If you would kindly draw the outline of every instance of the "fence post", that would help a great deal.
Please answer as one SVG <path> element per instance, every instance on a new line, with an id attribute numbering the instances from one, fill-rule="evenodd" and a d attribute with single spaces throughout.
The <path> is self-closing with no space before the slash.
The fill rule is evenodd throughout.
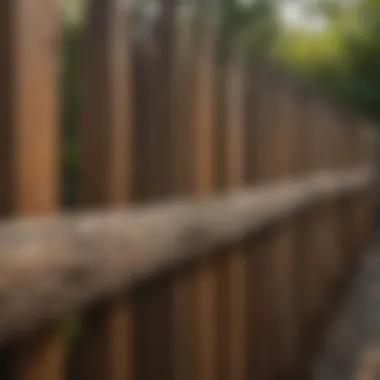
<path id="1" fill-rule="evenodd" d="M 58 172 L 59 153 L 58 140 L 58 110 L 57 95 L 58 73 L 58 36 L 59 20 L 57 2 L 48 0 L 35 2 L 5 0 L 0 3 L 0 84 L 1 90 L 0 103 L 0 210 L 2 214 L 32 215 L 56 212 L 58 205 Z M 59 380 L 64 378 L 64 345 L 59 327 L 49 327 L 42 331 L 35 331 L 33 336 L 17 341 L 10 349 L 10 356 L 6 364 L 9 368 L 8 376 L 13 380 L 27 380 L 44 379 Z M 7 376 L 2 368 L 2 378 Z"/>
<path id="2" fill-rule="evenodd" d="M 296 349 L 296 337 L 297 331 L 294 292 L 294 283 L 296 252 L 296 240 L 298 232 L 296 218 L 281 222 L 283 223 L 275 228 L 273 238 L 275 261 L 275 276 L 274 281 L 276 285 L 275 293 L 276 321 L 275 325 L 276 337 L 276 356 L 277 374 L 281 377 L 291 376 L 295 371 Z M 287 77 L 288 73 L 279 73 L 276 87 L 277 93 L 275 101 L 276 113 L 276 132 L 272 139 L 273 143 L 273 164 L 275 171 L 274 175 L 279 179 L 290 179 L 295 178 L 299 158 L 300 128 L 298 117 L 298 109 L 295 103 L 295 84 L 291 82 L 291 78 Z"/>
<path id="3" fill-rule="evenodd" d="M 313 326 L 317 312 L 321 304 L 321 282 L 324 276 L 321 265 L 319 244 L 318 238 L 321 219 L 320 214 L 319 205 L 317 205 L 300 217 L 298 248 L 299 252 L 297 256 L 296 267 L 296 280 L 297 316 L 298 322 L 297 337 L 298 353 L 297 358 L 298 372 L 301 376 L 305 376 L 309 362 L 311 346 Z M 303 175 L 311 175 L 321 169 L 322 165 L 321 160 L 321 154 L 324 148 L 323 143 L 323 131 L 320 127 L 319 119 L 320 121 L 318 98 L 308 83 L 303 90 L 303 99 L 304 116 L 302 129 L 303 133 L 302 141 L 303 145 L 303 151 L 302 153 L 303 163 L 300 168 Z"/>
<path id="4" fill-rule="evenodd" d="M 242 380 L 246 378 L 248 356 L 247 347 L 247 325 L 248 321 L 247 306 L 248 299 L 247 294 L 247 266 L 248 262 L 246 246 L 239 245 L 226 253 L 220 269 L 219 276 L 220 283 L 219 290 L 219 302 L 222 307 L 220 315 L 224 317 L 219 323 L 220 329 L 219 335 L 223 340 L 219 345 L 222 354 L 219 358 L 220 378 L 230 380 Z M 223 135 L 223 141 L 219 141 L 221 154 L 222 181 L 228 189 L 243 187 L 245 182 L 244 148 L 245 134 L 245 114 L 246 76 L 244 63 L 240 53 L 235 52 L 236 56 L 231 58 L 223 74 L 224 91 L 222 91 L 225 118 L 223 128 L 219 125 L 218 133 Z"/>
<path id="5" fill-rule="evenodd" d="M 249 251 L 248 262 L 248 326 L 248 361 L 248 378 L 270 379 L 275 373 L 273 362 L 274 354 L 273 350 L 274 305 L 274 285 L 273 281 L 274 269 L 274 257 L 269 233 L 266 231 L 248 242 L 247 247 Z M 271 135 L 273 138 L 273 113 L 269 112 L 273 98 L 269 70 L 260 65 L 255 65 L 249 97 L 248 110 L 248 118 L 246 126 L 246 179 L 248 183 L 258 184 L 270 180 L 270 172 L 267 164 L 271 162 Z"/>
<path id="6" fill-rule="evenodd" d="M 215 181 L 215 165 L 214 158 L 215 150 L 213 144 L 215 136 L 214 132 L 215 124 L 215 93 L 214 82 L 215 76 L 214 67 L 215 31 L 211 28 L 203 25 L 204 35 L 200 43 L 196 63 L 195 122 L 193 128 L 194 137 L 193 174 L 193 190 L 196 196 L 202 197 L 211 195 L 214 191 Z M 198 372 L 196 377 L 200 380 L 217 380 L 217 374 L 217 269 L 213 258 L 207 258 L 198 264 L 195 275 L 195 283 L 197 302 L 196 313 L 197 337 L 196 347 Z"/>
<path id="7" fill-rule="evenodd" d="M 357 248 L 359 252 L 362 251 L 371 236 L 371 227 L 373 204 L 373 196 L 374 182 L 366 189 L 359 194 L 358 195 L 358 213 L 356 214 L 358 230 L 358 244 Z M 359 140 L 357 148 L 358 149 L 356 166 L 360 167 L 367 167 L 372 170 L 374 163 L 374 133 L 369 124 L 362 119 L 358 119 L 358 128 Z"/>
<path id="8" fill-rule="evenodd" d="M 132 108 L 133 102 L 131 90 L 128 19 L 129 14 L 122 0 L 102 0 L 89 2 L 84 78 L 84 96 L 83 121 L 80 139 L 81 155 L 82 204 L 89 206 L 121 205 L 131 197 L 132 164 Z M 130 303 L 128 296 L 116 294 L 114 298 L 105 304 L 97 305 L 85 313 L 82 334 L 80 341 L 80 350 L 79 377 L 84 380 L 107 379 L 111 380 L 132 379 L 132 359 L 133 353 L 131 347 L 132 335 Z"/>

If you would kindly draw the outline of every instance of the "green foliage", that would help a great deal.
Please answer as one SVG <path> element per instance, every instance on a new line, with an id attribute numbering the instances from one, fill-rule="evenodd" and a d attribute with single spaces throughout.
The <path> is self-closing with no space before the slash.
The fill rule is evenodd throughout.
<path id="1" fill-rule="evenodd" d="M 247 53 L 251 57 L 264 54 L 270 54 L 277 38 L 279 30 L 279 22 L 276 3 L 274 0 L 257 0 L 244 2 L 240 0 L 221 0 L 219 9 L 220 13 L 220 22 L 219 45 L 222 57 L 228 54 L 231 49 L 238 47 Z"/>
<path id="2" fill-rule="evenodd" d="M 380 3 L 376 0 L 360 0 L 356 1 L 340 0 L 313 0 L 313 11 L 322 14 L 327 21 L 326 27 L 319 31 L 312 33 L 306 30 L 292 30 L 284 41 L 281 53 L 291 65 L 316 78 L 321 85 L 339 99 L 377 122 L 380 121 L 380 68 L 378 64 L 380 60 L 380 41 L 378 37 L 380 33 Z"/>
<path id="3" fill-rule="evenodd" d="M 374 120 L 380 122 L 380 31 L 380 0 L 374 0 L 185 0 L 181 2 L 188 6 L 202 17 L 207 13 L 213 15 L 218 22 L 218 51 L 222 60 L 235 48 L 243 50 L 252 62 L 263 55 L 275 55 L 300 72 L 313 78 L 327 91 Z M 63 54 L 61 79 L 63 92 L 62 111 L 65 140 L 64 173 L 68 186 L 65 192 L 65 202 L 73 203 L 77 176 L 77 141 L 76 134 L 80 117 L 80 71 L 82 26 L 79 22 L 85 0 L 64 0 L 65 19 L 62 35 Z M 282 18 L 283 4 L 291 2 L 296 3 L 305 10 L 305 18 L 315 16 L 325 19 L 324 27 L 313 29 L 298 25 L 284 25 Z M 159 0 L 134 1 L 141 8 Z"/>

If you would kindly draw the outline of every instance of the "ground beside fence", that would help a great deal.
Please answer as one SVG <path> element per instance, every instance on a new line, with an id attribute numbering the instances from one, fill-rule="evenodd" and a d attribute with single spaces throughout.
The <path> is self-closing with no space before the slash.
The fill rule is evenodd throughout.
<path id="1" fill-rule="evenodd" d="M 314 371 L 314 380 L 374 380 L 380 378 L 380 233 L 378 232 L 376 237 L 366 253 L 344 301 L 339 311 L 337 319 L 333 324 L 315 364 Z"/>

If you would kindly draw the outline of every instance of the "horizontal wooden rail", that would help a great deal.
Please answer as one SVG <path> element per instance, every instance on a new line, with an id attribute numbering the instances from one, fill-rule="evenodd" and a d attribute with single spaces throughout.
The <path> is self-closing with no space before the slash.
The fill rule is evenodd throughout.
<path id="1" fill-rule="evenodd" d="M 228 245 L 257 233 L 265 227 L 302 211 L 319 202 L 346 195 L 364 189 L 373 179 L 372 170 L 358 169 L 345 172 L 320 174 L 315 176 L 290 182 L 274 183 L 255 187 L 247 191 L 237 191 L 214 198 L 201 200 L 174 201 L 159 205 L 121 210 L 90 212 L 31 219 L 4 221 L 0 223 L 0 343 L 61 316 L 65 313 L 97 301 L 102 297 L 112 295 L 146 278 L 210 252 L 223 245 Z"/>

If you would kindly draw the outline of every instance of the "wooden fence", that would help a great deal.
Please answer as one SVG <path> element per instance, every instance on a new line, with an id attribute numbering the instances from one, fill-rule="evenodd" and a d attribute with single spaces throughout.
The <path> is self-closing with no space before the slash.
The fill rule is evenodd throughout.
<path id="1" fill-rule="evenodd" d="M 59 11 L 56 1 L 2 0 L 0 6 L 0 209 L 5 218 L 0 225 L 0 376 L 1 380 L 126 379 L 228 380 L 290 378 L 296 375 L 306 376 L 308 363 L 339 290 L 368 240 L 371 224 L 373 133 L 368 123 L 330 103 L 309 86 L 274 67 L 262 66 L 249 71 L 241 54 L 235 53 L 223 66 L 216 62 L 214 28 L 197 25 L 197 43 L 178 38 L 174 8 L 170 1 L 162 1 L 161 12 L 149 36 L 132 33 L 132 10 L 117 0 L 90 1 L 84 45 L 83 78 L 83 116 L 78 135 L 80 143 L 80 203 L 85 208 L 98 208 L 98 212 L 60 214 L 61 152 L 59 119 Z"/>

